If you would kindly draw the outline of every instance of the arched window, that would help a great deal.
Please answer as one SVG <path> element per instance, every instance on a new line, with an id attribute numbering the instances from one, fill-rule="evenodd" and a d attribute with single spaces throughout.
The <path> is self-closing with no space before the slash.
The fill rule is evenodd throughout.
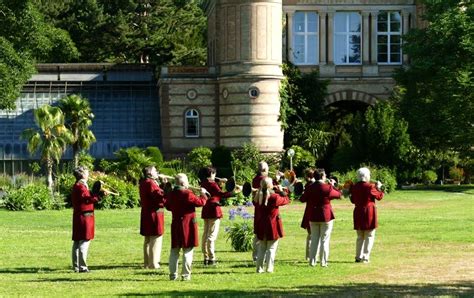
<path id="1" fill-rule="evenodd" d="M 185 128 L 184 126 L 185 132 L 185 137 L 199 137 L 199 112 L 194 109 L 190 109 L 185 112 Z"/>

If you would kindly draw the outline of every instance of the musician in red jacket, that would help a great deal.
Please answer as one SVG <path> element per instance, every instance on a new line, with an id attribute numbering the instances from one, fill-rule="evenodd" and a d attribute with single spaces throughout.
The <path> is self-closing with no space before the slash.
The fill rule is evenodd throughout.
<path id="1" fill-rule="evenodd" d="M 216 178 L 216 169 L 212 167 L 207 167 L 201 171 L 206 173 L 206 179 L 201 182 L 201 187 L 205 188 L 211 196 L 207 201 L 202 210 L 202 217 L 204 221 L 204 226 L 202 238 L 202 250 L 204 257 L 204 265 L 215 265 L 216 261 L 215 252 L 215 242 L 219 233 L 220 220 L 222 217 L 221 200 L 233 196 L 234 192 L 223 192 L 215 180 Z M 237 186 L 237 191 L 240 189 Z"/>
<path id="2" fill-rule="evenodd" d="M 273 272 L 276 252 L 279 240 L 284 234 L 282 222 L 279 213 L 279 206 L 287 205 L 290 201 L 285 192 L 279 186 L 279 193 L 275 193 L 273 183 L 271 178 L 267 177 L 262 180 L 260 188 L 254 199 L 255 208 L 259 210 L 259 217 L 254 219 L 256 222 L 256 232 L 258 240 L 257 244 L 258 248 L 258 253 L 256 265 L 257 273 L 269 272 Z"/>
<path id="3" fill-rule="evenodd" d="M 87 259 L 90 242 L 94 237 L 95 222 L 94 219 L 94 204 L 100 200 L 97 194 L 91 195 L 87 183 L 89 176 L 89 172 L 87 168 L 80 166 L 75 169 L 73 173 L 76 179 L 76 182 L 72 189 L 73 222 L 72 225 L 73 230 L 72 237 L 73 242 L 72 251 L 72 261 L 74 272 L 89 272 L 87 264 Z"/>
<path id="4" fill-rule="evenodd" d="M 303 202 L 307 202 L 307 208 L 310 208 L 309 217 L 311 233 L 311 242 L 309 264 L 315 267 L 318 260 L 316 258 L 318 247 L 320 248 L 319 260 L 322 267 L 328 267 L 329 247 L 329 243 L 335 217 L 332 208 L 330 201 L 333 199 L 340 198 L 342 194 L 338 189 L 334 188 L 335 181 L 332 178 L 327 185 L 326 181 L 327 181 L 324 169 L 316 169 L 314 172 L 314 177 L 316 181 L 306 189 L 300 200 Z"/>
<path id="5" fill-rule="evenodd" d="M 306 204 L 303 217 L 301 224 L 301 228 L 305 229 L 307 232 L 306 243 L 305 256 L 307 261 L 309 261 L 310 250 L 311 240 L 311 232 L 309 220 L 310 212 L 310 208 L 308 208 L 308 204 Z M 310 168 L 306 168 L 304 174 L 306 183 L 304 187 L 305 191 L 313 182 L 314 184 L 315 180 L 313 176 L 314 170 Z M 318 259 L 319 255 L 319 245 L 317 249 L 316 259 Z"/>
<path id="6" fill-rule="evenodd" d="M 202 187 L 200 197 L 195 196 L 188 188 L 189 184 L 188 179 L 186 175 L 181 173 L 176 176 L 176 186 L 171 192 L 165 195 L 165 205 L 166 209 L 172 212 L 171 235 L 171 248 L 169 260 L 170 280 L 178 280 L 178 262 L 180 250 L 183 249 L 182 280 L 190 280 L 194 248 L 198 246 L 198 229 L 195 212 L 195 207 L 200 207 L 205 205 L 207 198 L 205 194 L 206 190 Z"/>
<path id="7" fill-rule="evenodd" d="M 140 224 L 140 233 L 144 238 L 143 250 L 144 254 L 144 268 L 155 269 L 160 268 L 160 262 L 164 229 L 164 191 L 159 187 L 158 180 L 158 173 L 155 166 L 149 166 L 143 169 L 143 178 L 140 182 L 139 187 L 141 211 Z"/>
<path id="8" fill-rule="evenodd" d="M 267 177 L 268 177 L 269 168 L 268 164 L 264 161 L 260 161 L 258 165 L 257 175 L 253 178 L 252 183 L 252 188 L 253 190 L 252 195 L 255 196 L 257 192 L 261 185 L 261 181 Z M 252 246 L 252 258 L 255 263 L 257 261 L 258 251 L 257 241 L 258 241 L 256 233 L 256 225 L 258 221 L 259 215 L 258 207 L 254 206 L 254 236 Z"/>
<path id="9" fill-rule="evenodd" d="M 375 229 L 378 227 L 375 200 L 381 200 L 385 194 L 381 190 L 382 185 L 379 180 L 375 185 L 370 183 L 370 170 L 367 168 L 360 168 L 357 172 L 359 182 L 351 186 L 350 191 L 350 196 L 351 202 L 356 205 L 353 214 L 354 228 L 357 232 L 356 250 L 355 261 L 358 262 L 369 263 L 370 255 L 375 239 Z"/>

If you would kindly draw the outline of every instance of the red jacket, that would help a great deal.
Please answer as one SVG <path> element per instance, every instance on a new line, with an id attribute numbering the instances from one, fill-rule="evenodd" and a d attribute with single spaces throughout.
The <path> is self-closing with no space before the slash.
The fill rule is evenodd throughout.
<path id="1" fill-rule="evenodd" d="M 72 227 L 73 226 L 72 240 L 76 241 L 85 240 L 92 240 L 94 237 L 95 228 L 94 211 L 94 203 L 99 202 L 99 197 L 95 195 L 91 195 L 86 185 L 79 181 L 74 184 L 72 191 L 73 219 Z"/>
<path id="2" fill-rule="evenodd" d="M 357 230 L 371 230 L 377 228 L 378 225 L 377 220 L 377 215 L 375 203 L 375 200 L 381 200 L 385 194 L 383 192 L 378 190 L 374 185 L 367 182 L 359 182 L 350 187 L 351 202 L 356 205 L 353 213 L 354 229 Z"/>
<path id="3" fill-rule="evenodd" d="M 259 218 L 254 217 L 254 222 L 256 222 L 256 232 L 258 240 L 276 240 L 284 236 L 283 225 L 279 213 L 279 207 L 284 205 L 289 204 L 290 200 L 287 196 L 282 196 L 276 193 L 272 193 L 268 200 L 267 205 L 260 205 L 256 201 L 255 206 L 256 210 L 259 210 Z"/>
<path id="4" fill-rule="evenodd" d="M 140 226 L 140 234 L 144 236 L 160 236 L 164 234 L 164 193 L 155 180 L 148 178 L 141 181 L 139 186 L 141 211 Z"/>
<path id="5" fill-rule="evenodd" d="M 232 192 L 223 192 L 217 183 L 214 181 L 205 180 L 207 181 L 202 182 L 201 185 L 204 188 L 211 194 L 211 198 L 207 200 L 205 205 L 202 210 L 202 219 L 222 218 L 222 212 L 220 204 L 222 198 L 227 198 L 232 196 Z"/>
<path id="6" fill-rule="evenodd" d="M 332 185 L 323 183 L 317 181 L 310 185 L 305 191 L 300 200 L 303 202 L 307 202 L 307 206 L 309 214 L 308 219 L 312 222 L 329 222 L 335 218 L 330 201 L 330 200 L 341 197 L 341 191 L 334 189 Z"/>
<path id="7" fill-rule="evenodd" d="M 198 197 L 189 190 L 176 188 L 165 196 L 165 205 L 166 209 L 172 212 L 171 237 L 171 244 L 172 248 L 183 248 L 198 247 L 198 228 L 195 213 L 195 207 L 205 206 L 206 201 L 206 197 Z"/>
<path id="8" fill-rule="evenodd" d="M 304 213 L 301 224 L 301 227 L 305 229 L 310 229 L 309 219 L 310 217 L 310 208 L 308 208 L 308 203 L 306 203 Z M 314 183 L 314 182 L 310 181 L 312 182 L 307 182 L 304 187 L 305 192 L 306 190 L 310 185 Z M 301 201 L 301 198 L 300 199 Z"/>

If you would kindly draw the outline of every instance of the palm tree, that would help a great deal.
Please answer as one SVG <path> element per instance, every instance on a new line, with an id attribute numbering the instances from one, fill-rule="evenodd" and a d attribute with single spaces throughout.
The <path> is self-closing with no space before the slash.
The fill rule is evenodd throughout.
<path id="1" fill-rule="evenodd" d="M 92 124 L 92 120 L 94 117 L 88 100 L 78 95 L 73 94 L 63 98 L 59 101 L 59 105 L 65 116 L 66 127 L 70 130 L 73 135 L 72 147 L 75 167 L 77 167 L 79 162 L 79 152 L 88 149 L 96 140 L 96 139 L 93 133 L 89 128 Z"/>
<path id="2" fill-rule="evenodd" d="M 35 122 L 39 129 L 30 128 L 22 132 L 21 138 L 28 141 L 28 151 L 32 154 L 39 150 L 40 152 L 42 162 L 46 165 L 47 179 L 48 189 L 53 190 L 53 180 L 52 175 L 54 162 L 58 163 L 68 144 L 72 141 L 73 137 L 71 133 L 64 124 L 64 116 L 62 111 L 57 107 L 46 105 L 35 110 L 34 113 Z"/>

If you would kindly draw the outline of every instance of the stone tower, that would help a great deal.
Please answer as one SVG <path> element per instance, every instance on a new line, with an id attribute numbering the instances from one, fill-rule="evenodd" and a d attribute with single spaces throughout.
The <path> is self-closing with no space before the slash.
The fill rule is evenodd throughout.
<path id="1" fill-rule="evenodd" d="M 219 144 L 228 147 L 240 147 L 243 143 L 252 142 L 263 152 L 274 152 L 281 151 L 283 147 L 283 136 L 278 119 L 280 106 L 279 95 L 279 88 L 280 82 L 283 77 L 281 68 L 282 60 L 282 0 L 210 0 L 208 4 L 208 58 L 209 66 L 216 68 L 217 84 L 216 90 L 218 99 L 217 124 Z"/>
<path id="2" fill-rule="evenodd" d="M 208 67 L 163 67 L 159 78 L 162 140 L 162 150 L 168 156 L 183 154 L 199 146 L 214 147 L 222 145 L 232 149 L 240 147 L 245 143 L 253 143 L 263 152 L 280 152 L 283 148 L 283 133 L 278 119 L 280 106 L 279 95 L 279 86 L 282 79 L 282 0 L 209 0 L 205 3 L 208 20 Z"/>

